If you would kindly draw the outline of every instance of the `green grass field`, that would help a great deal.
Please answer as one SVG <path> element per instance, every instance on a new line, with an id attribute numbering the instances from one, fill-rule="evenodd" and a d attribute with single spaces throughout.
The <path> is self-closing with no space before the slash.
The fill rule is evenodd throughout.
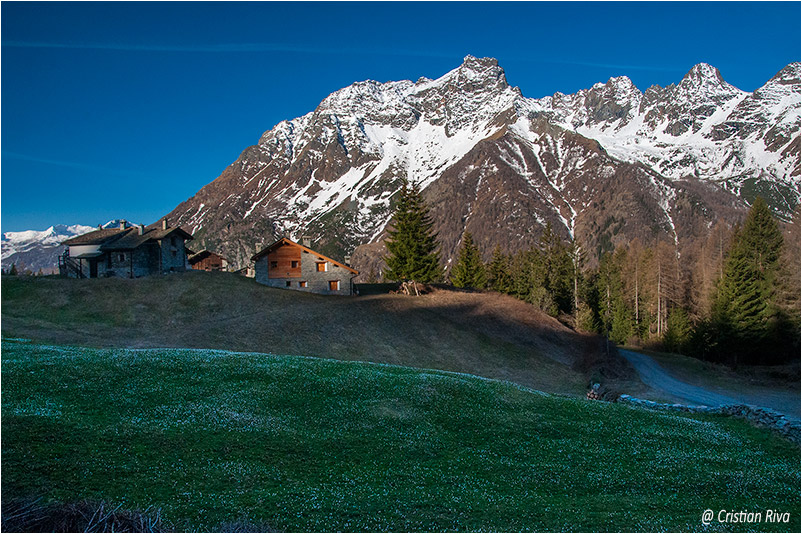
<path id="1" fill-rule="evenodd" d="M 724 417 L 651 412 L 630 407 L 543 394 L 517 385 L 461 374 L 369 363 L 207 350 L 159 349 L 93 349 L 39 344 L 7 339 L 2 344 L 2 497 L 27 496 L 66 501 L 95 497 L 136 510 L 158 506 L 175 529 L 205 531 L 237 519 L 286 531 L 655 531 L 715 530 L 800 531 L 800 448 L 738 420 Z M 703 510 L 763 511 L 769 509 L 792 513 L 789 524 L 701 524 Z"/>

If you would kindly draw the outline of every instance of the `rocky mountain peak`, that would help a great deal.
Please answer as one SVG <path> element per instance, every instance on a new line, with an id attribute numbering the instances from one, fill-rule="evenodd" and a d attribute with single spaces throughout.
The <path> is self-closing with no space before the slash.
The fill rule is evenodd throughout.
<path id="1" fill-rule="evenodd" d="M 446 136 L 451 137 L 458 131 L 467 128 L 481 128 L 501 113 L 513 107 L 515 99 L 520 97 L 520 91 L 507 83 L 504 71 L 495 58 L 478 58 L 468 55 L 459 67 L 434 80 L 423 79 L 418 81 L 410 91 L 406 101 L 430 124 L 436 126 L 444 126 Z"/>
<path id="2" fill-rule="evenodd" d="M 691 68 L 689 72 L 682 79 L 677 88 L 679 92 L 695 96 L 711 96 L 728 98 L 743 93 L 741 91 L 726 82 L 718 69 L 706 63 L 699 63 Z"/>
<path id="3" fill-rule="evenodd" d="M 800 84 L 800 62 L 792 62 L 781 70 L 773 77 L 769 81 L 769 83 L 775 83 L 785 85 L 794 85 L 798 87 Z"/>
<path id="4" fill-rule="evenodd" d="M 724 81 L 718 69 L 710 64 L 704 63 L 700 63 L 693 66 L 683 78 L 683 80 L 688 80 L 697 84 L 702 83 L 707 80 L 718 80 L 720 83 Z"/>
<path id="5" fill-rule="evenodd" d="M 471 92 L 482 91 L 504 91 L 508 86 L 504 71 L 498 64 L 497 58 L 479 58 L 469 55 L 464 58 L 463 64 L 434 82 L 445 81 L 449 82 L 463 91 Z"/>
<path id="6" fill-rule="evenodd" d="M 625 92 L 639 91 L 628 76 L 619 76 L 617 77 L 611 77 L 605 85 L 607 88 L 614 89 L 618 91 Z"/>

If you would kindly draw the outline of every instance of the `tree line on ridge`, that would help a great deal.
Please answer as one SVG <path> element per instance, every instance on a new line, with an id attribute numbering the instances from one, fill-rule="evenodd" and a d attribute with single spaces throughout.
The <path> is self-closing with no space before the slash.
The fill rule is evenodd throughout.
<path id="1" fill-rule="evenodd" d="M 506 255 L 497 245 L 488 263 L 469 232 L 464 234 L 455 264 L 446 278 L 440 261 L 436 237 L 420 190 L 405 181 L 399 196 L 388 236 L 385 278 L 389 280 L 414 280 L 421 283 L 448 282 L 455 287 L 494 291 L 518 297 L 580 331 L 602 334 L 620 344 L 640 344 L 731 365 L 783 363 L 797 358 L 800 352 L 800 255 L 799 210 L 785 237 L 762 197 L 756 199 L 742 224 L 732 229 L 722 222 L 712 226 L 705 240 L 694 243 L 681 255 L 675 243 L 660 240 L 646 245 L 636 239 L 600 256 L 597 267 L 590 268 L 581 244 L 563 240 L 547 225 L 537 246 Z"/>

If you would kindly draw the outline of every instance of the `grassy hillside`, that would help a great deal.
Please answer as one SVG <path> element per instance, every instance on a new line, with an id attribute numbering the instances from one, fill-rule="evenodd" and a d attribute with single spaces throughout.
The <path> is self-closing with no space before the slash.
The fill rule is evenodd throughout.
<path id="1" fill-rule="evenodd" d="M 723 417 L 650 412 L 618 405 L 545 395 L 512 384 L 464 375 L 391 366 L 298 357 L 204 350 L 139 350 L 74 348 L 5 340 L 2 347 L 3 496 L 36 496 L 67 502 L 80 498 L 104 499 L 136 510 L 158 505 L 176 530 L 209 530 L 227 521 L 240 521 L 288 531 L 671 531 L 704 530 L 700 521 L 704 509 L 791 512 L 791 524 L 712 524 L 707 530 L 800 531 L 799 448 L 739 421 Z"/>
<path id="2" fill-rule="evenodd" d="M 2 281 L 2 332 L 3 336 L 94 347 L 193 347 L 325 357 L 346 360 L 362 360 L 469 373 L 511 381 L 544 391 L 583 394 L 587 382 L 582 363 L 587 354 L 598 350 L 598 341 L 576 334 L 533 307 L 510 297 L 497 294 L 442 291 L 416 298 L 394 295 L 351 297 L 322 296 L 265 287 L 249 279 L 227 273 L 190 272 L 181 274 L 139 279 L 66 280 L 55 277 L 38 278 L 4 277 Z"/>

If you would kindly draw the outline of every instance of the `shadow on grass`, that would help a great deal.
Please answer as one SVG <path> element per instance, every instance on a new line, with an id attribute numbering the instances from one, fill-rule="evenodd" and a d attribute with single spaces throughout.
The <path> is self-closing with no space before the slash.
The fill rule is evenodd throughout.
<path id="1" fill-rule="evenodd" d="M 386 294 L 351 297 L 325 296 L 271 288 L 231 273 L 190 272 L 131 280 L 125 279 L 70 280 L 66 279 L 3 279 L 3 335 L 45 342 L 93 347 L 170 348 L 203 348 L 299 355 L 375 362 L 467 373 L 510 381 L 549 392 L 582 394 L 592 370 L 601 366 L 615 371 L 615 359 L 605 359 L 599 338 L 578 334 L 525 302 L 497 293 L 439 289 L 420 297 Z"/>

